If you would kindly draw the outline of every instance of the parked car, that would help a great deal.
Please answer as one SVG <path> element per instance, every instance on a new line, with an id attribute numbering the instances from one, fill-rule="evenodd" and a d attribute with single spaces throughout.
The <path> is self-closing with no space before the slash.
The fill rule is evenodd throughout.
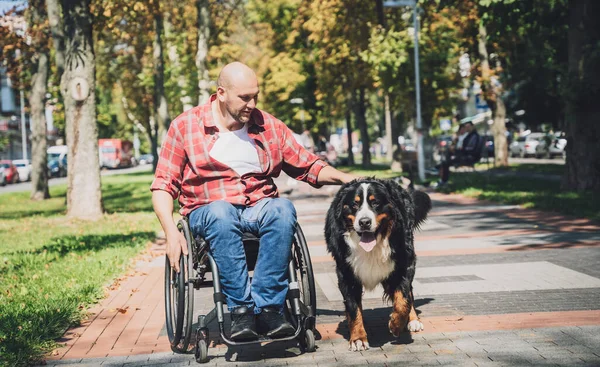
<path id="1" fill-rule="evenodd" d="M 142 156 L 141 154 L 138 161 L 140 166 L 141 165 L 152 164 L 154 159 L 153 155 L 151 154 L 143 154 Z"/>
<path id="2" fill-rule="evenodd" d="M 540 140 L 544 137 L 544 133 L 529 133 L 531 134 L 517 138 L 509 147 L 511 157 L 519 157 L 523 158 L 529 156 L 535 156 L 536 152 L 535 148 L 539 144 Z"/>
<path id="3" fill-rule="evenodd" d="M 558 132 L 553 135 L 547 136 L 541 139 L 539 143 L 536 147 L 536 151 L 535 155 L 537 159 L 544 158 L 565 157 L 566 153 L 565 149 L 566 147 L 567 141 L 563 133 Z"/>
<path id="4" fill-rule="evenodd" d="M 9 160 L 1 160 L 0 163 L 0 170 L 3 170 L 5 178 L 5 184 L 8 183 L 15 183 L 19 181 L 19 173 L 15 165 Z"/>
<path id="5" fill-rule="evenodd" d="M 435 138 L 435 143 L 433 149 L 433 159 L 437 162 L 441 161 L 443 156 L 450 146 L 451 146 L 453 137 L 450 135 L 442 135 Z"/>
<path id="6" fill-rule="evenodd" d="M 5 186 L 7 183 L 6 176 L 4 172 L 4 169 L 0 168 L 0 186 Z"/>
<path id="7" fill-rule="evenodd" d="M 17 160 L 13 160 L 13 163 L 16 167 L 19 173 L 20 182 L 29 181 L 31 180 L 31 174 L 32 168 L 30 160 L 26 159 L 21 159 Z"/>
<path id="8" fill-rule="evenodd" d="M 100 167 L 112 169 L 131 167 L 135 165 L 136 161 L 132 159 L 134 151 L 133 148 L 133 143 L 127 140 L 110 138 L 112 139 L 99 139 L 98 143 L 99 149 Z"/>

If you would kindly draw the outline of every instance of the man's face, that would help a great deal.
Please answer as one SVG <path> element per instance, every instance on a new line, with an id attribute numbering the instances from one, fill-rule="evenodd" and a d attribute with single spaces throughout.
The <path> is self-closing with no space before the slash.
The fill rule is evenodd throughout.
<path id="1" fill-rule="evenodd" d="M 238 86 L 234 86 L 226 88 L 219 87 L 219 92 L 222 93 L 222 99 L 225 105 L 226 110 L 233 119 L 239 123 L 244 124 L 249 121 L 252 112 L 256 106 L 259 90 L 256 81 L 250 81 L 245 83 L 243 82 Z"/>

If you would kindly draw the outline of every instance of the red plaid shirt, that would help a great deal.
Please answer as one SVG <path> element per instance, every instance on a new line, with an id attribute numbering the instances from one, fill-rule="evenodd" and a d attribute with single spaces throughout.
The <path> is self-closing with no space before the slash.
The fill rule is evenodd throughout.
<path id="1" fill-rule="evenodd" d="M 247 134 L 255 141 L 262 172 L 249 172 L 240 177 L 233 169 L 211 157 L 209 153 L 219 136 L 219 131 L 212 117 L 211 102 L 217 98 L 214 94 L 206 104 L 191 109 L 178 116 L 171 124 L 161 147 L 160 155 L 151 190 L 162 190 L 170 193 L 173 198 L 178 198 L 181 207 L 180 212 L 184 216 L 201 206 L 219 200 L 224 200 L 233 204 L 252 206 L 262 198 L 279 196 L 273 178 L 279 176 L 282 170 L 291 177 L 318 187 L 317 178 L 320 171 L 327 164 L 298 144 L 289 128 L 282 122 L 266 112 L 256 109 L 252 113 Z"/>

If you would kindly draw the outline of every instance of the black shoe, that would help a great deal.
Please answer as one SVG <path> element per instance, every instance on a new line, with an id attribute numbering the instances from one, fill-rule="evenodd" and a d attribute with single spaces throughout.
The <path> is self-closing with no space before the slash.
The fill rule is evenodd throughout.
<path id="1" fill-rule="evenodd" d="M 295 331 L 294 327 L 286 320 L 285 316 L 281 313 L 275 308 L 269 307 L 264 307 L 262 311 L 259 316 L 259 323 L 260 329 L 267 337 L 274 338 L 280 338 L 293 335 Z"/>
<path id="2" fill-rule="evenodd" d="M 254 311 L 246 306 L 242 306 L 238 307 L 231 311 L 231 317 L 232 321 L 231 326 L 231 333 L 230 338 L 234 341 L 246 341 L 255 340 L 259 337 L 256 331 L 256 325 Z"/>

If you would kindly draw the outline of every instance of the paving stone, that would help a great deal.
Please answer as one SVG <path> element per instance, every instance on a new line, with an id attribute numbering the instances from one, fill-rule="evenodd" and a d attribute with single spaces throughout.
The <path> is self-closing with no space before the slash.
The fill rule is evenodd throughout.
<path id="1" fill-rule="evenodd" d="M 58 360 L 47 361 L 47 365 L 55 365 L 59 366 L 60 365 L 64 365 L 77 364 L 82 363 L 82 359 L 80 358 L 78 359 Z"/>
<path id="2" fill-rule="evenodd" d="M 148 361 L 150 355 L 146 354 L 142 355 L 128 355 L 125 363 L 144 362 Z"/>
<path id="3" fill-rule="evenodd" d="M 125 362 L 126 364 L 127 360 L 128 356 L 113 356 L 111 357 L 107 357 L 103 359 L 102 366 L 107 366 L 111 367 L 122 366 Z"/>

